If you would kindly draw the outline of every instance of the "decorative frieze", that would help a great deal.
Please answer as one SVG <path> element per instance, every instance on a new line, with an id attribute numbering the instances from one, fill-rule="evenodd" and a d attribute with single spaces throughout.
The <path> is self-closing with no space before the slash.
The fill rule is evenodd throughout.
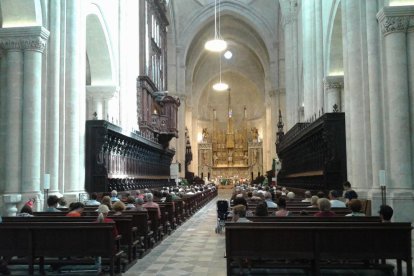
<path id="1" fill-rule="evenodd" d="M 385 7 L 378 12 L 377 18 L 381 28 L 382 34 L 385 36 L 389 34 L 399 32 L 406 33 L 410 29 L 411 32 L 413 27 L 414 6 L 410 6 L 400 7 L 395 6 L 393 7 Z"/>
<path id="2" fill-rule="evenodd" d="M 326 89 L 342 89 L 344 86 L 344 80 L 343 76 L 328 76 L 323 79 L 324 87 Z"/>
<path id="3" fill-rule="evenodd" d="M 43 52 L 46 46 L 46 42 L 49 36 L 49 31 L 41 26 L 36 26 L 32 27 L 5 28 L 0 29 L 0 47 L 6 50 L 25 50 Z"/>

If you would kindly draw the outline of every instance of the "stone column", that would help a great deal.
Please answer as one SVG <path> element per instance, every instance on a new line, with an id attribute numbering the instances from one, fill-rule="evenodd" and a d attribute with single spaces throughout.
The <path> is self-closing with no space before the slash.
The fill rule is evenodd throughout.
<path id="1" fill-rule="evenodd" d="M 97 114 L 97 118 L 98 120 L 102 120 L 106 118 L 108 113 L 107 105 L 108 107 L 108 102 L 114 95 L 118 90 L 119 92 L 119 87 L 118 87 L 114 85 L 109 85 L 111 86 L 87 86 L 86 89 L 87 95 L 91 98 L 92 102 L 91 106 L 92 110 L 89 110 L 88 118 L 92 114 L 96 112 Z"/>
<path id="2" fill-rule="evenodd" d="M 5 140 L 2 140 L 4 144 L 4 184 L 2 188 L 3 198 L 3 214 L 8 215 L 15 215 L 18 209 L 16 205 L 20 202 L 21 198 L 20 190 L 21 186 L 21 130 L 23 82 L 23 55 L 19 35 L 17 28 L 12 28 L 16 30 L 16 33 L 8 29 L 0 29 L 0 45 L 4 50 L 4 55 L 1 70 L 2 68 L 1 77 L 5 85 L 2 92 L 4 96 L 5 103 L 5 107 L 2 120 L 4 122 L 5 134 Z"/>
<path id="3" fill-rule="evenodd" d="M 334 112 L 334 105 L 338 105 L 337 106 L 338 111 L 341 111 L 341 90 L 343 89 L 344 85 L 344 81 L 343 76 L 328 76 L 323 79 L 326 98 L 325 99 L 326 104 L 324 108 L 325 112 Z"/>
<path id="4" fill-rule="evenodd" d="M 22 38 L 22 47 L 24 50 L 24 69 L 23 92 L 22 132 L 22 185 L 21 189 L 22 193 L 26 197 L 37 197 L 37 202 L 41 202 L 40 193 L 41 154 L 41 105 L 42 95 L 41 91 L 42 77 L 42 54 L 46 45 L 46 41 L 49 36 L 49 31 L 42 27 L 30 27 L 25 29 L 28 36 Z M 37 210 L 42 206 L 36 205 Z"/>
<path id="5" fill-rule="evenodd" d="M 412 188 L 411 154 L 410 109 L 409 104 L 408 81 L 408 74 L 407 43 L 406 34 L 408 26 L 410 13 L 405 13 L 411 9 L 404 7 L 384 7 L 377 16 L 384 38 L 385 47 L 386 75 L 387 106 L 389 117 L 389 123 L 388 130 L 390 142 L 389 149 L 390 158 L 389 163 L 390 170 L 389 175 L 391 188 Z M 414 15 L 414 9 L 410 10 Z"/>
<path id="6" fill-rule="evenodd" d="M 414 217 L 411 211 L 414 207 L 414 195 L 412 191 L 413 188 L 411 134 L 410 127 L 410 111 L 409 78 L 413 77 L 408 75 L 408 67 L 409 59 L 407 45 L 407 32 L 410 20 L 414 13 L 414 6 L 407 6 L 405 7 L 384 7 L 377 15 L 384 38 L 384 47 L 386 66 L 385 80 L 386 84 L 385 88 L 387 100 L 386 111 L 388 114 L 388 128 L 386 131 L 389 135 L 389 160 L 387 169 L 388 177 L 387 182 L 390 194 L 390 204 L 396 209 L 405 211 L 395 213 L 394 221 L 412 221 Z"/>
<path id="7" fill-rule="evenodd" d="M 79 174 L 79 164 L 80 160 L 79 155 L 80 141 L 79 120 L 80 116 L 79 103 L 80 76 L 79 75 L 79 58 L 81 54 L 79 44 L 82 41 L 79 35 L 80 23 L 80 15 L 81 13 L 79 0 L 66 1 L 66 50 L 65 101 L 65 154 L 64 171 L 65 179 L 64 183 L 65 187 L 65 195 L 75 197 L 79 191 L 78 187 L 80 179 Z"/>
<path id="8" fill-rule="evenodd" d="M 407 42 L 408 64 L 408 73 L 409 93 L 411 101 L 409 105 L 411 107 L 410 112 L 411 130 L 414 130 L 414 107 L 413 109 L 414 103 L 414 16 L 411 16 L 407 32 Z M 412 170 L 413 175 L 414 173 L 414 135 L 411 135 L 411 150 Z M 412 183 L 412 188 L 414 188 L 414 183 Z"/>
<path id="9" fill-rule="evenodd" d="M 286 91 L 286 130 L 289 130 L 294 124 L 298 122 L 299 114 L 299 103 L 298 101 L 299 97 L 297 69 L 297 20 L 297 10 L 298 4 L 296 0 L 284 0 L 280 2 L 282 10 L 285 44 L 285 59 Z"/>
<path id="10" fill-rule="evenodd" d="M 6 141 L 8 135 L 6 131 L 7 124 L 6 119 L 6 108 L 7 106 L 6 101 L 7 89 L 6 85 L 7 85 L 6 79 L 7 75 L 7 69 L 6 52 L 0 48 L 0 141 L 3 141 L 3 143 L 0 143 L 0 194 L 3 193 L 5 184 L 5 161 L 6 163 L 5 153 L 6 149 L 4 141 Z M 0 205 L 1 203 L 1 197 L 0 199 Z"/>
<path id="11" fill-rule="evenodd" d="M 369 99 L 370 119 L 371 132 L 370 130 L 372 165 L 372 186 L 368 196 L 371 198 L 372 214 L 378 211 L 381 204 L 381 194 L 379 184 L 379 171 L 385 169 L 384 142 L 383 126 L 384 122 L 383 105 L 383 98 L 381 82 L 381 77 L 380 46 L 379 26 L 376 18 L 377 10 L 377 5 L 376 1 L 366 1 L 366 20 L 367 42 L 367 59 Z"/>
<path id="12" fill-rule="evenodd" d="M 5 156 L 6 160 L 5 165 L 5 185 L 3 190 L 5 194 L 20 193 L 21 177 L 21 131 L 22 127 L 21 122 L 22 114 L 23 80 L 23 54 L 21 48 L 20 40 L 18 36 L 13 34 L 10 29 L 0 29 L 0 37 L 2 37 L 0 41 L 2 48 L 5 49 L 6 55 L 6 79 L 5 100 L 6 104 L 5 113 L 5 126 L 7 135 L 5 141 Z"/>
<path id="13" fill-rule="evenodd" d="M 369 165 L 366 160 L 365 137 L 366 133 L 365 124 L 365 116 L 364 103 L 363 86 L 364 80 L 363 75 L 364 73 L 361 61 L 363 54 L 361 38 L 361 18 L 360 13 L 362 2 L 349 0 L 351 1 L 342 1 L 342 14 L 343 22 L 346 26 L 344 35 L 346 43 L 343 48 L 346 52 L 343 56 L 347 56 L 347 60 L 345 70 L 345 75 L 347 75 L 347 81 L 345 87 L 346 98 L 348 98 L 346 114 L 346 121 L 349 120 L 349 125 L 347 125 L 346 132 L 349 133 L 349 139 L 347 139 L 347 159 L 349 160 L 350 170 L 348 173 L 348 178 L 354 187 L 361 192 L 362 190 L 366 189 L 368 185 L 366 176 Z"/>
<path id="14" fill-rule="evenodd" d="M 324 106 L 324 88 L 323 79 L 324 73 L 323 44 L 323 28 L 322 17 L 323 19 L 322 10 L 322 0 L 315 0 L 315 60 L 315 76 L 314 76 L 316 80 L 315 85 L 315 92 L 316 100 L 314 108 L 316 114 L 322 113 L 322 110 Z"/>
<path id="15" fill-rule="evenodd" d="M 56 194 L 60 196 L 58 184 L 59 170 L 59 145 L 60 141 L 59 137 L 60 117 L 59 111 L 60 95 L 60 46 L 61 14 L 61 1 L 57 0 L 50 1 L 49 20 L 49 26 L 51 34 L 49 39 L 48 56 L 48 84 L 47 82 L 48 91 L 47 108 L 46 106 L 47 113 L 46 118 L 47 122 L 46 137 L 46 142 L 47 146 L 45 147 L 46 155 L 46 160 L 45 173 L 50 174 L 50 189 L 49 194 Z"/>
<path id="16" fill-rule="evenodd" d="M 314 1 L 303 1 L 302 4 L 302 35 L 303 39 L 302 43 L 303 63 L 303 86 L 304 100 L 303 104 L 304 108 L 304 117 L 305 121 L 314 115 L 314 106 L 317 104 L 314 104 L 314 84 L 313 86 L 314 78 L 314 70 L 313 64 L 314 54 L 314 38 L 315 40 L 314 32 L 315 10 Z"/>

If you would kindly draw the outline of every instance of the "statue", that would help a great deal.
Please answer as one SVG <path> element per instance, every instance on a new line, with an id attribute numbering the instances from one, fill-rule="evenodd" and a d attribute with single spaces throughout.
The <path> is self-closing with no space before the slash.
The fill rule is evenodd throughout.
<path id="1" fill-rule="evenodd" d="M 255 127 L 251 128 L 253 142 L 258 142 L 258 136 L 259 138 L 258 129 Z"/>
<path id="2" fill-rule="evenodd" d="M 209 137 L 209 134 L 207 128 L 203 128 L 202 133 L 202 140 L 203 142 L 207 142 Z"/>

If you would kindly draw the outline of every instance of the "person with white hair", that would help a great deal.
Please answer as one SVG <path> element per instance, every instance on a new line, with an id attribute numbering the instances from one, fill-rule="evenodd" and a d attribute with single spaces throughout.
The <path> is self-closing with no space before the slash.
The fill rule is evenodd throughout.
<path id="1" fill-rule="evenodd" d="M 117 192 L 118 191 L 114 190 L 112 191 L 111 192 L 111 201 L 114 202 L 121 200 L 117 197 Z"/>
<path id="2" fill-rule="evenodd" d="M 161 216 L 161 213 L 159 205 L 157 203 L 153 202 L 153 194 L 151 193 L 146 193 L 145 195 L 146 203 L 142 205 L 142 207 L 147 208 L 157 208 L 158 213 L 158 217 L 160 220 Z"/>
<path id="3" fill-rule="evenodd" d="M 300 202 L 311 202 L 311 198 L 312 196 L 311 191 L 307 190 L 307 192 L 306 190 L 304 194 L 305 198 Z"/>

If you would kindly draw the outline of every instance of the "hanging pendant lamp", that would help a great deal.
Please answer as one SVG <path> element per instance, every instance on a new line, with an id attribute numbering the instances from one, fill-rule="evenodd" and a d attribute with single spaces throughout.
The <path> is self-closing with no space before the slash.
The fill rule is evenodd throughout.
<path id="1" fill-rule="evenodd" d="M 214 52 L 220 52 L 224 51 L 227 47 L 227 42 L 221 38 L 220 29 L 220 0 L 218 0 L 218 19 L 217 18 L 217 0 L 215 0 L 214 12 L 214 16 L 215 30 L 214 39 L 207 41 L 204 46 L 206 50 L 208 50 Z M 218 21 L 218 25 L 217 22 L 217 20 Z"/>

